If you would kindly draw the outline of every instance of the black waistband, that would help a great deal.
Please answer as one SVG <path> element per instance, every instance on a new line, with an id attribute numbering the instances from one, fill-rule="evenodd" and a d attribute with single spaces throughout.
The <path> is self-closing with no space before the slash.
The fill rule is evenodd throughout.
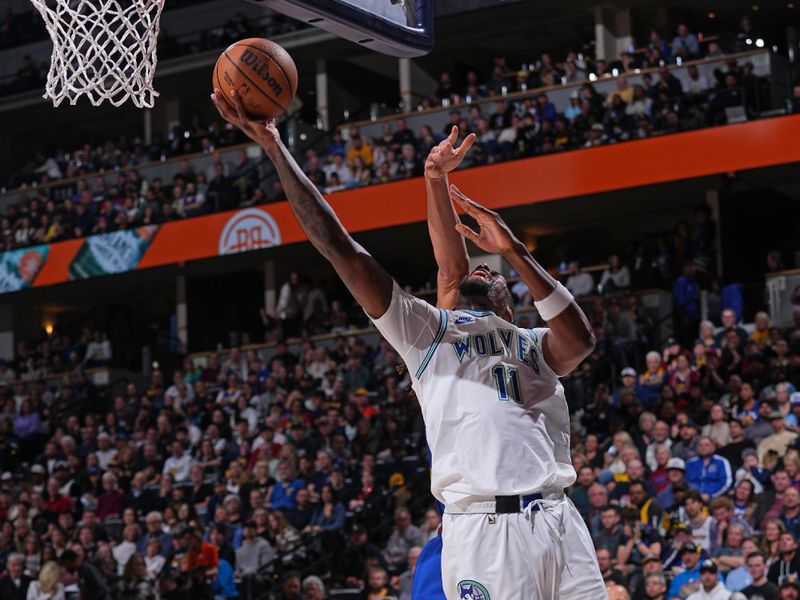
<path id="1" fill-rule="evenodd" d="M 532 502 L 543 498 L 542 494 L 537 493 L 522 496 L 518 495 L 504 496 L 495 496 L 495 512 L 498 514 L 518 513 L 525 508 Z"/>

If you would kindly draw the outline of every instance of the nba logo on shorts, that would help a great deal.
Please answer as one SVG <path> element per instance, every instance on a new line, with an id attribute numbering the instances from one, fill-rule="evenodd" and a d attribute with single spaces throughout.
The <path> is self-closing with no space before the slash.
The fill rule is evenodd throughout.
<path id="1" fill-rule="evenodd" d="M 458 583 L 459 598 L 462 600 L 490 600 L 490 595 L 484 586 L 476 581 L 468 580 L 463 580 Z"/>
<path id="2" fill-rule="evenodd" d="M 270 214 L 258 208 L 250 208 L 235 213 L 226 223 L 220 236 L 218 250 L 219 255 L 224 255 L 250 251 L 276 246 L 281 244 L 280 231 L 276 222 Z"/>

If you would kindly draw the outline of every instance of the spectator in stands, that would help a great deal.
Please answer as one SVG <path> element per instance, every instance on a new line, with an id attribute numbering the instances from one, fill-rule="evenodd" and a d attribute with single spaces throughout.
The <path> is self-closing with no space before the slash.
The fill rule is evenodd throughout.
<path id="1" fill-rule="evenodd" d="M 698 444 L 698 456 L 686 461 L 686 478 L 687 482 L 696 486 L 706 501 L 726 493 L 733 483 L 731 468 L 727 459 L 715 453 L 716 449 L 714 441 L 710 437 L 702 436 Z"/>
<path id="2" fill-rule="evenodd" d="M 591 294 L 594 290 L 594 282 L 591 274 L 582 271 L 578 261 L 572 261 L 569 265 L 568 277 L 566 282 L 566 286 L 574 296 L 578 297 Z"/>
<path id="3" fill-rule="evenodd" d="M 668 590 L 667 597 L 671 600 L 677 598 L 684 598 L 698 589 L 701 576 L 700 570 L 701 566 L 700 557 L 700 550 L 694 542 L 686 542 L 680 550 L 680 557 L 683 570 L 674 577 Z"/>
<path id="4" fill-rule="evenodd" d="M 673 40 L 671 47 L 671 55 L 676 58 L 679 57 L 684 60 L 689 60 L 700 56 L 700 46 L 696 35 L 690 32 L 686 24 L 682 23 L 678 25 L 677 34 Z"/>
<path id="5" fill-rule="evenodd" d="M 21 554 L 11 553 L 6 560 L 6 576 L 0 580 L 0 595 L 4 600 L 7 598 L 11 600 L 26 600 L 28 592 L 28 588 L 31 584 L 31 578 L 24 574 L 24 558 Z"/>
<path id="6" fill-rule="evenodd" d="M 388 541 L 384 554 L 387 564 L 397 570 L 402 571 L 406 566 L 409 551 L 412 547 L 419 546 L 424 546 L 426 541 L 423 533 L 417 526 L 413 525 L 410 512 L 405 508 L 399 508 L 395 511 L 394 518 L 395 525 L 394 530 Z"/>
<path id="7" fill-rule="evenodd" d="M 778 586 L 767 579 L 767 568 L 766 559 L 763 553 L 759 552 L 755 552 L 747 556 L 746 562 L 748 570 L 752 579 L 752 583 L 743 589 L 742 593 L 748 598 L 759 596 L 767 600 L 771 599 L 775 600 L 779 600 L 779 593 Z"/>

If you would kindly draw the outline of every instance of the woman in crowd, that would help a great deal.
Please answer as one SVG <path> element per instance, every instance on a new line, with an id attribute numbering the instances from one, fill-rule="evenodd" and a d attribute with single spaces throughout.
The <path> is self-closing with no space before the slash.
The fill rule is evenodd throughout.
<path id="1" fill-rule="evenodd" d="M 140 555 L 135 553 L 130 556 L 125 565 L 122 578 L 117 585 L 114 594 L 115 599 L 122 600 L 157 600 L 157 594 L 152 584 L 148 579 L 147 569 L 145 559 Z"/>
<path id="2" fill-rule="evenodd" d="M 345 519 L 345 508 L 338 500 L 337 496 L 330 485 L 324 485 L 321 490 L 320 495 L 321 504 L 313 513 L 310 524 L 307 526 L 306 531 L 318 533 L 324 531 L 338 534 L 343 530 Z"/>
<path id="3" fill-rule="evenodd" d="M 768 566 L 780 558 L 780 535 L 786 531 L 784 523 L 778 518 L 771 518 L 765 522 L 763 538 L 760 549 L 764 553 Z"/>
<path id="4" fill-rule="evenodd" d="M 51 561 L 44 564 L 40 572 L 37 580 L 32 582 L 28 589 L 26 600 L 65 600 L 65 589 L 61 582 L 62 572 L 60 565 L 56 561 Z"/>

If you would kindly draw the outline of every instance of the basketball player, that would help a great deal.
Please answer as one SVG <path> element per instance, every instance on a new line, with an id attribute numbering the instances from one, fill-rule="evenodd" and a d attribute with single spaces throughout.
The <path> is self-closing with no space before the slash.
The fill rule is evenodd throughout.
<path id="1" fill-rule="evenodd" d="M 563 493 L 575 480 L 569 449 L 569 414 L 558 376 L 568 374 L 592 351 L 594 340 L 590 326 L 570 294 L 546 273 L 498 216 L 451 187 L 447 194 L 480 226 L 477 232 L 456 220 L 454 229 L 486 252 L 500 254 L 516 269 L 536 300 L 537 309 L 550 328 L 524 330 L 514 326 L 511 298 L 504 278 L 481 264 L 458 283 L 459 297 L 452 310 L 438 309 L 404 292 L 385 270 L 347 233 L 326 201 L 303 173 L 281 141 L 274 123 L 261 124 L 247 118 L 240 98 L 232 91 L 230 108 L 217 89 L 212 97 L 221 115 L 261 146 L 274 164 L 295 216 L 313 245 L 330 261 L 351 293 L 407 364 L 425 419 L 427 439 L 432 452 L 432 492 L 445 506 L 443 529 L 442 582 L 447 600 L 498 600 L 593 599 L 604 592 L 590 537 L 577 510 Z"/>

